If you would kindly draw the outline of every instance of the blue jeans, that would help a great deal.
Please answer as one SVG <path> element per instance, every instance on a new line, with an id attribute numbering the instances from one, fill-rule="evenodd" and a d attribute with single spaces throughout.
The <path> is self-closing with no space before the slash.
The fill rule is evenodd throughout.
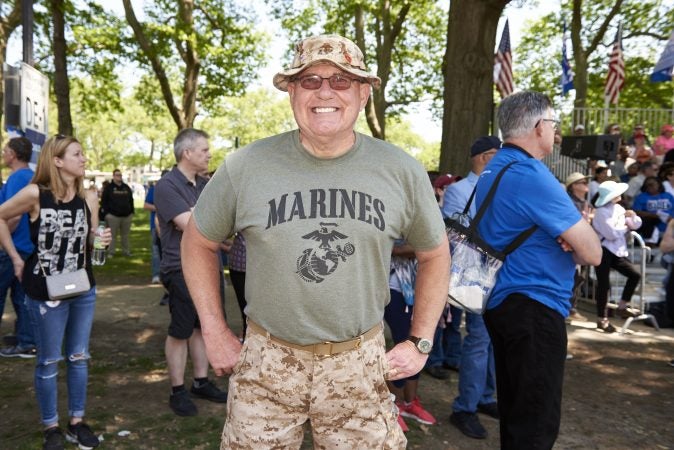
<path id="1" fill-rule="evenodd" d="M 70 417 L 84 417 L 87 390 L 89 350 L 89 341 L 94 315 L 96 296 L 95 286 L 84 294 L 72 299 L 55 302 L 38 301 L 26 296 L 27 306 L 35 325 L 37 345 L 37 358 L 35 370 L 35 384 L 36 394 L 40 409 L 42 423 L 47 427 L 58 423 L 57 400 L 58 396 L 57 387 L 58 363 L 63 360 L 62 349 L 64 343 L 66 352 L 68 399 L 68 412 Z"/>
<path id="2" fill-rule="evenodd" d="M 14 266 L 8 254 L 0 249 L 0 319 L 4 311 L 5 301 L 8 290 L 11 290 L 11 296 L 12 302 L 16 315 L 16 324 L 15 331 L 17 338 L 17 345 L 23 349 L 34 347 L 35 343 L 33 328 L 25 303 L 25 294 L 21 283 L 16 277 L 14 273 Z M 30 256 L 29 254 L 19 253 L 24 261 Z"/>
<path id="3" fill-rule="evenodd" d="M 481 315 L 467 312 L 465 317 L 466 329 L 466 335 L 463 340 L 462 355 L 459 376 L 458 395 L 454 401 L 452 407 L 453 411 L 475 413 L 479 404 L 487 404 L 495 402 L 494 395 L 496 386 L 494 356 L 490 337 L 483 319 Z"/>
<path id="4" fill-rule="evenodd" d="M 157 232 L 156 228 L 152 228 L 151 232 L 151 236 L 152 240 L 151 243 L 152 247 L 151 266 L 152 277 L 160 277 L 160 251 L 159 246 L 157 240 Z"/>
<path id="5" fill-rule="evenodd" d="M 462 310 L 450 305 L 450 310 L 452 317 L 451 322 L 447 324 L 445 329 L 438 327 L 434 337 L 433 348 L 426 363 L 426 367 L 436 367 L 444 364 L 455 367 L 459 367 L 461 362 L 461 334 L 460 329 Z"/>

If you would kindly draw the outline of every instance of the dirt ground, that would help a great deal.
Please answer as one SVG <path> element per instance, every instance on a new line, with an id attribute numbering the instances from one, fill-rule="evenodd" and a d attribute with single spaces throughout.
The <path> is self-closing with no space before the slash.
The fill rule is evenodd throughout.
<path id="1" fill-rule="evenodd" d="M 99 285 L 99 298 L 91 342 L 92 355 L 87 420 L 103 437 L 101 448 L 132 449 L 216 449 L 225 413 L 225 406 L 198 400 L 199 417 L 180 418 L 173 415 L 167 405 L 169 389 L 163 354 L 163 347 L 168 317 L 168 308 L 157 304 L 163 290 L 156 285 Z M 633 324 L 624 336 L 597 332 L 592 322 L 574 322 L 568 326 L 569 349 L 573 356 L 566 366 L 561 430 L 555 449 L 674 449 L 674 369 L 666 364 L 674 357 L 674 329 L 656 331 L 639 323 Z M 41 441 L 39 415 L 32 384 L 33 360 L 0 359 L 0 449 L 40 449 Z M 423 374 L 420 385 L 420 395 L 424 404 L 439 420 L 436 426 L 420 426 L 409 421 L 408 449 L 493 449 L 499 447 L 498 421 L 485 416 L 480 416 L 490 435 L 484 441 L 466 438 L 448 422 L 452 403 L 457 391 L 457 377 L 454 373 L 450 381 L 440 381 Z M 241 328 L 234 293 L 228 287 L 226 309 L 235 329 Z M 60 381 L 60 411 L 63 425 L 67 411 L 62 367 Z M 7 334 L 13 317 L 6 312 L 0 333 Z M 303 448 L 311 448 L 308 437 Z M 226 386 L 226 380 L 218 380 L 221 386 Z"/>

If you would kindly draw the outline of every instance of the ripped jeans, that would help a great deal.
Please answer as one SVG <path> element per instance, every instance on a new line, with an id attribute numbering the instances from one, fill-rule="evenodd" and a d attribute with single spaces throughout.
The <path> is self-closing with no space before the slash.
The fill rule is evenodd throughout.
<path id="1" fill-rule="evenodd" d="M 37 398 L 41 414 L 41 421 L 47 427 L 58 423 L 57 390 L 58 362 L 64 359 L 61 348 L 65 348 L 67 369 L 68 411 L 70 417 L 83 417 L 85 409 L 88 377 L 89 341 L 94 315 L 96 295 L 96 288 L 94 287 L 86 293 L 68 300 L 56 301 L 37 301 L 26 295 L 26 303 L 32 320 L 35 325 L 35 334 L 37 349 L 37 357 L 34 380 Z"/>

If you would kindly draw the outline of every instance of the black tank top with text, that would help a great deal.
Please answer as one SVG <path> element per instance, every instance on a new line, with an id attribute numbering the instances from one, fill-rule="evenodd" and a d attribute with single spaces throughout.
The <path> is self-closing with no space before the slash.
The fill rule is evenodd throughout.
<path id="1" fill-rule="evenodd" d="M 88 237 L 91 224 L 91 215 L 84 199 L 76 195 L 71 201 L 64 203 L 56 201 L 51 191 L 41 188 L 39 196 L 40 211 L 38 218 L 30 223 L 30 236 L 35 248 L 33 254 L 28 258 L 24 267 L 22 285 L 26 294 L 35 300 L 49 301 L 44 274 L 49 275 L 76 271 L 84 266 L 85 245 L 88 245 Z M 86 248 L 86 270 L 91 286 L 95 285 L 91 265 L 91 246 Z"/>

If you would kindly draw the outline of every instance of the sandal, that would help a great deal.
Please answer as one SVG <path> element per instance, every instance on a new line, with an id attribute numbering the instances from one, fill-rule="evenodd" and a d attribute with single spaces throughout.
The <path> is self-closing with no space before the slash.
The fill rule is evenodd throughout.
<path id="1" fill-rule="evenodd" d="M 597 329 L 602 331 L 606 333 L 612 333 L 616 331 L 616 328 L 607 320 L 609 319 L 605 319 L 597 321 Z"/>

